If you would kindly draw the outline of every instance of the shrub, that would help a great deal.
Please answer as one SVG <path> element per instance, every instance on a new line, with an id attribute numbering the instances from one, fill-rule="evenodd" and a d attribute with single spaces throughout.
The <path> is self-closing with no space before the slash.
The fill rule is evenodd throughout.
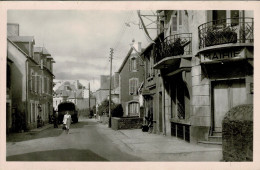
<path id="1" fill-rule="evenodd" d="M 230 27 L 221 28 L 217 28 L 213 27 L 215 28 L 209 28 L 207 31 L 205 39 L 205 44 L 206 46 L 210 46 L 222 44 L 231 43 L 236 43 L 237 41 L 237 34 L 234 29 Z"/>
<path id="2" fill-rule="evenodd" d="M 122 117 L 123 115 L 123 108 L 121 104 L 116 104 L 118 105 L 115 105 L 111 111 L 111 116 L 114 117 Z"/>
<path id="3" fill-rule="evenodd" d="M 107 99 L 103 101 L 99 107 L 98 105 L 98 115 L 101 116 L 105 114 L 108 116 L 110 115 L 108 115 L 109 113 L 109 99 L 108 101 Z M 113 101 L 111 101 L 111 110 L 112 110 L 115 104 L 114 105 Z"/>

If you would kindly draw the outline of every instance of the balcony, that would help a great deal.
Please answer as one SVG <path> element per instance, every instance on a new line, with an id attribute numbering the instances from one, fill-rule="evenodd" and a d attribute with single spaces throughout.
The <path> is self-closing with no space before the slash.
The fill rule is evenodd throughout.
<path id="1" fill-rule="evenodd" d="M 199 35 L 199 47 L 200 51 L 211 50 L 209 49 L 218 48 L 224 48 L 232 46 L 251 46 L 253 45 L 254 37 L 254 23 L 253 18 L 249 18 L 245 17 L 243 18 L 231 18 L 219 20 L 216 20 L 209 22 L 203 24 L 198 27 Z"/>
<path id="2" fill-rule="evenodd" d="M 190 33 L 183 33 L 181 34 L 177 34 L 166 37 L 163 41 L 164 42 L 157 43 L 155 48 L 154 55 L 155 63 L 154 68 L 159 69 L 167 67 L 175 63 L 176 59 L 191 57 L 192 55 L 192 34 Z"/>

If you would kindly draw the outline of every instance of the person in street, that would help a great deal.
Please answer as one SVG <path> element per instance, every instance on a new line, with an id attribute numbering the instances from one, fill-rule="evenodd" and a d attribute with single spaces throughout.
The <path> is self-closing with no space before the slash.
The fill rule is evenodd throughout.
<path id="1" fill-rule="evenodd" d="M 71 121 L 71 116 L 67 110 L 66 113 L 64 116 L 63 121 L 63 125 L 65 125 L 67 134 L 69 134 L 69 132 Z"/>
<path id="2" fill-rule="evenodd" d="M 54 109 L 53 113 L 54 113 L 53 119 L 54 117 L 54 123 L 53 121 L 54 125 L 54 128 L 58 128 L 58 111 L 57 113 Z"/>

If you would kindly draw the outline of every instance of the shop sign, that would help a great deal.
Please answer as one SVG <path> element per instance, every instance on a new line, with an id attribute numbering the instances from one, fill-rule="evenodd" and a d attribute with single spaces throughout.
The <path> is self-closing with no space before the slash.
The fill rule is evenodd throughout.
<path id="1" fill-rule="evenodd" d="M 212 61 L 221 60 L 237 58 L 245 58 L 245 48 L 241 49 L 225 50 L 210 51 L 212 52 L 205 53 L 201 55 L 201 62 L 208 61 Z"/>

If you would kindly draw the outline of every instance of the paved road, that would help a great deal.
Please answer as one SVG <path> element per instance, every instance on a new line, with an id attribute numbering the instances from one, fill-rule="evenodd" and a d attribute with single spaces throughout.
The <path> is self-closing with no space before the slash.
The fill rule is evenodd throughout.
<path id="1" fill-rule="evenodd" d="M 44 136 L 37 134 L 42 137 L 37 139 L 29 140 L 18 142 L 7 142 L 7 161 L 142 161 L 142 159 L 138 157 L 131 155 L 127 154 L 123 149 L 116 144 L 111 141 L 107 136 L 102 134 L 97 123 L 87 119 L 83 120 L 76 124 L 72 124 L 71 129 L 69 134 L 67 134 L 60 129 L 58 129 L 61 133 L 54 133 L 58 136 L 50 136 L 46 135 Z M 47 129 L 47 133 L 53 134 L 52 131 L 58 131 L 55 129 Z M 38 133 L 46 133 L 46 130 Z"/>

